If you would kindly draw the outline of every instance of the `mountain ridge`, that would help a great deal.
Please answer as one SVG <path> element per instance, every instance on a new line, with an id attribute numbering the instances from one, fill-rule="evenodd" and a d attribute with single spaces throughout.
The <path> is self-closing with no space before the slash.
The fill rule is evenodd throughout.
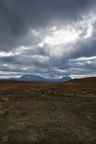
<path id="1" fill-rule="evenodd" d="M 48 82 L 46 81 L 51 82 L 65 82 L 73 79 L 70 77 L 63 77 L 59 79 L 52 79 L 44 78 L 40 76 L 32 75 L 26 74 L 28 75 L 23 75 L 19 78 L 10 78 L 10 80 L 14 80 L 23 81 L 41 81 Z"/>

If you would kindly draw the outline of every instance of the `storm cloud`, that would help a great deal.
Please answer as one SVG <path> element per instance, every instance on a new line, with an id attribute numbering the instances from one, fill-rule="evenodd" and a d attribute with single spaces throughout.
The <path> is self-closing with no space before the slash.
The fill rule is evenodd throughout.
<path id="1" fill-rule="evenodd" d="M 70 76 L 75 77 L 95 76 L 96 52 L 96 15 L 95 17 L 96 9 L 96 0 L 0 0 L 0 67 L 1 79 L 4 75 L 9 77 L 14 76 L 20 76 L 23 74 L 36 74 L 42 76 L 51 78 L 52 77 L 56 78 L 61 77 L 66 75 Z M 81 57 L 82 61 L 77 62 Z"/>

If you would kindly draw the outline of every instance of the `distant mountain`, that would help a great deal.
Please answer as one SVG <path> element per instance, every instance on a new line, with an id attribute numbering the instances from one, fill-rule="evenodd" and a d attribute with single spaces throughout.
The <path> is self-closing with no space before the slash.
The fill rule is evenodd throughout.
<path id="1" fill-rule="evenodd" d="M 45 79 L 39 76 L 31 75 L 25 75 L 21 76 L 18 80 L 29 81 L 44 81 Z"/>
<path id="2" fill-rule="evenodd" d="M 60 79 L 60 82 L 63 82 L 72 80 L 72 78 L 70 77 L 64 77 Z"/>
<path id="3" fill-rule="evenodd" d="M 17 80 L 17 78 L 10 78 L 10 80 Z"/>
<path id="4" fill-rule="evenodd" d="M 14 78 L 10 78 L 10 80 L 14 80 L 23 81 L 36 81 L 49 82 L 65 82 L 73 79 L 70 78 L 72 77 L 64 77 L 60 79 L 49 79 L 43 78 L 39 76 L 33 75 L 24 75 L 19 78 L 18 79 Z"/>
<path id="5" fill-rule="evenodd" d="M 64 77 L 60 79 L 47 79 L 47 81 L 58 82 L 65 82 L 73 79 L 70 78 L 72 77 Z"/>

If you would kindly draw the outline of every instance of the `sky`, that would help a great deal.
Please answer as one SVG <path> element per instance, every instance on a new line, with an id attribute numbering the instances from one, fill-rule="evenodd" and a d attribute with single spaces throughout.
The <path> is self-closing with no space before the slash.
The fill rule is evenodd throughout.
<path id="1" fill-rule="evenodd" d="M 19 77 L 23 75 L 29 74 L 41 76 L 47 78 L 60 78 L 65 76 L 69 76 L 73 78 L 92 77 L 96 77 L 96 0 L 0 0 L 0 79 L 14 77 Z"/>

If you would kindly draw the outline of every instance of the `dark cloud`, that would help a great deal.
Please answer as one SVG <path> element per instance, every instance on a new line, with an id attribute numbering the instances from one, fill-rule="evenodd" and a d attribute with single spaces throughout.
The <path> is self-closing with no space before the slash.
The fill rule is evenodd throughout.
<path id="1" fill-rule="evenodd" d="M 15 62 L 16 64 L 15 58 L 16 60 L 16 56 L 7 56 L 5 57 L 0 57 L 0 63 L 4 62 L 7 63 L 14 63 Z"/>
<path id="2" fill-rule="evenodd" d="M 72 58 L 85 57 L 89 57 L 96 56 L 96 46 L 95 48 L 96 43 L 96 39 L 90 38 L 89 39 L 82 41 L 76 42 L 78 43 L 74 46 L 75 48 L 73 52 L 71 54 L 73 53 Z"/>
<path id="3" fill-rule="evenodd" d="M 24 43 L 25 39 L 21 40 L 30 30 L 31 29 L 40 29 L 46 27 L 51 24 L 62 24 L 62 22 L 66 23 L 69 21 L 73 21 L 77 19 L 80 19 L 83 12 L 88 10 L 92 8 L 90 7 L 96 3 L 94 0 L 51 0 L 27 0 L 0 0 L 0 49 L 5 50 L 14 48 L 14 47 L 26 44 Z M 34 39 L 34 36 L 32 36 L 32 39 Z M 18 40 L 19 38 L 20 40 L 20 41 Z"/>
<path id="4" fill-rule="evenodd" d="M 21 75 L 27 73 L 39 74 L 40 76 L 45 75 L 45 77 L 57 77 L 65 75 L 78 75 L 86 73 L 86 74 L 90 74 L 90 71 L 95 74 L 95 67 L 96 61 L 87 61 L 89 60 L 82 61 L 78 61 L 78 58 L 83 57 L 87 57 L 87 58 L 91 57 L 96 56 L 96 21 L 92 22 L 92 19 L 90 19 L 93 30 L 92 35 L 88 38 L 83 38 L 88 34 L 89 24 L 87 25 L 88 20 L 85 16 L 94 11 L 95 16 L 96 0 L 0 0 L 0 57 L 0 70 L 5 72 L 9 72 L 5 76 L 10 76 L 11 74 L 15 76 L 17 75 Z M 58 30 L 64 26 L 67 26 L 71 25 L 77 30 L 82 32 L 79 35 L 79 39 L 74 42 L 70 42 L 67 44 L 62 44 L 52 45 L 44 40 L 46 36 L 51 36 L 54 32 L 51 34 L 50 30 L 48 30 L 54 26 L 57 26 L 56 30 Z M 86 20 L 86 25 L 85 23 L 78 25 L 78 23 Z M 8 52 L 12 52 L 12 55 L 8 56 L 7 55 Z M 59 47 L 60 51 L 55 52 Z M 61 50 L 64 46 L 64 50 L 62 52 Z M 75 62 L 71 62 L 74 58 Z M 1 52 L 7 52 L 3 54 Z M 74 32 L 73 35 L 74 37 Z"/>
<path id="5" fill-rule="evenodd" d="M 94 59 L 85 59 L 84 61 L 83 57 L 81 60 L 76 59 L 78 60 L 72 60 L 71 62 L 71 66 L 75 68 L 79 68 L 87 71 L 95 71 L 96 69 L 96 58 Z"/>

